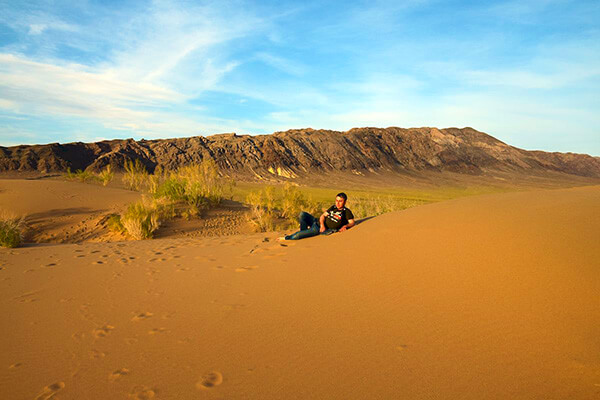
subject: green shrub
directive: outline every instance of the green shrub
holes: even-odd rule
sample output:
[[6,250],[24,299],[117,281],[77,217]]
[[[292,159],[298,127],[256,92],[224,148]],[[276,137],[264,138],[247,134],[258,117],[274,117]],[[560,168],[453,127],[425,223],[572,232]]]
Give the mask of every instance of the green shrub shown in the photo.
[[155,198],[166,198],[173,201],[185,201],[185,183],[180,179],[175,176],[171,176],[163,181],[157,188],[154,194]]
[[99,181],[99,178],[91,172],[84,170],[79,169],[75,171],[75,173],[71,172],[70,168],[67,168],[66,174],[64,175],[66,179],[73,180],[78,180],[83,183]]
[[210,159],[205,159],[202,163],[183,167],[172,173],[167,177],[164,176],[156,181],[161,183],[156,186],[154,193],[155,198],[166,198],[173,202],[186,204],[187,209],[182,212],[188,215],[198,215],[201,210],[216,206],[221,203],[227,193],[232,191],[233,181],[229,181],[221,177],[214,161]]
[[0,215],[0,246],[10,248],[14,248],[20,245],[22,241],[22,229],[23,219],[7,215],[5,212]]
[[103,186],[107,186],[112,180],[114,176],[114,174],[112,171],[110,164],[106,166],[104,170],[103,170],[97,175],[98,179],[102,182]]
[[144,196],[141,201],[135,203],[129,204],[126,211],[120,215],[116,214],[112,215],[108,220],[108,226],[111,230],[125,234],[137,240],[152,238],[155,231],[159,228],[161,220],[172,218],[174,215],[173,203],[166,198],[155,199]]
[[201,164],[196,164],[180,168],[175,175],[181,180],[185,187],[185,196],[188,204],[200,207],[204,204],[211,206],[216,206],[222,202],[227,186],[227,182],[220,177],[218,168],[215,162],[211,159],[204,159]]
[[246,199],[246,201],[250,208],[247,218],[256,231],[270,231],[280,229],[286,229],[297,226],[297,219],[300,212],[304,211],[308,212],[317,217],[322,213],[322,205],[309,198],[307,199],[301,192],[298,187],[287,182],[283,187],[279,188],[268,186],[259,191],[249,193]]
[[148,177],[148,173],[145,167],[138,158],[135,162],[130,160],[126,160],[124,165],[125,173],[123,176],[122,180],[124,184],[128,189],[133,190],[140,191],[144,189],[147,185]]
[[75,179],[75,174],[72,172],[70,167],[67,167],[66,173],[64,175],[65,178],[69,180],[71,180]]
[[160,224],[158,211],[144,200],[130,204],[127,209],[127,210],[120,218],[120,223],[123,227],[126,233],[130,235],[134,239],[138,240],[152,238],[153,234],[158,228]]
[[148,192],[152,194],[156,194],[162,182],[166,179],[165,174],[163,169],[160,165],[155,168],[154,173],[147,176],[147,182]]
[[268,187],[260,191],[249,193],[245,201],[250,205],[250,210],[248,216],[248,220],[256,232],[265,232],[274,230],[276,225],[276,213],[274,207],[274,200],[272,197],[273,187]]
[[112,231],[125,234],[127,232],[121,221],[121,216],[118,214],[114,214],[110,215],[107,221],[108,228]]

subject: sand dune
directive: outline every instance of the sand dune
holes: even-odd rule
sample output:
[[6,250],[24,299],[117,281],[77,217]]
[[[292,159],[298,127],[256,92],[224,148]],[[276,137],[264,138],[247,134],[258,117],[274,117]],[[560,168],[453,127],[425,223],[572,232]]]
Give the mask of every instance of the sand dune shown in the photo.
[[433,204],[374,218],[345,233],[277,245],[274,233],[199,239],[168,239],[134,242],[51,245],[0,251],[0,308],[3,338],[0,344],[0,397],[10,399],[198,399],[457,399],[596,399],[600,394],[600,186],[479,196]]
[[108,214],[123,210],[127,204],[137,201],[141,198],[140,193],[127,190],[69,181],[44,179],[36,180],[14,179],[0,179],[0,209],[7,211],[15,215],[25,217],[28,227],[27,240],[34,242],[52,242],[56,243],[101,240],[108,240],[111,236],[107,229],[103,228],[101,222]]

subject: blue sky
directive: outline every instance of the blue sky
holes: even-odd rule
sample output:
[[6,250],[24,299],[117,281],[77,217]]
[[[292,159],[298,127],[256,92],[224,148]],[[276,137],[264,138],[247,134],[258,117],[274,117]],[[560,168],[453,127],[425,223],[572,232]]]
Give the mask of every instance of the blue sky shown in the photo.
[[304,127],[340,130],[366,126],[387,127],[474,127],[512,145],[528,149],[585,153],[600,156],[600,2],[596,0],[468,1],[259,1],[48,1],[0,0],[0,145],[101,140],[115,138],[167,138],[230,132],[257,134]]

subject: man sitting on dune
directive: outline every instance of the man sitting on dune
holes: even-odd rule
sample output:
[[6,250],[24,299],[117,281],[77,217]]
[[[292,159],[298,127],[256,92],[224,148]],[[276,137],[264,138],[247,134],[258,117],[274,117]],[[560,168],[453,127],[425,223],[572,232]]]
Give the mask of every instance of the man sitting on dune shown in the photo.
[[335,203],[317,219],[307,212],[301,212],[299,216],[300,228],[298,232],[278,238],[279,241],[288,240],[297,240],[322,234],[330,234],[336,232],[342,232],[350,228],[355,225],[354,216],[350,209],[346,208],[347,195],[343,192],[336,195]]

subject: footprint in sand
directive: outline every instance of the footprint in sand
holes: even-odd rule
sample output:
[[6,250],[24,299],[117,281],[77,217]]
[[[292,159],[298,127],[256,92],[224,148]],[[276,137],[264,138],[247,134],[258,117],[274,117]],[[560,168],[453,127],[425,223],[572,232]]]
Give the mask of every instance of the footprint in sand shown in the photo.
[[150,335],[154,335],[167,332],[167,329],[162,327],[160,328],[154,328],[147,333]]
[[213,388],[219,385],[223,382],[223,378],[222,374],[216,371],[212,371],[202,376],[198,382],[195,384],[198,389],[204,390]]
[[152,317],[153,315],[153,313],[148,312],[144,312],[137,315],[132,318],[132,321],[140,321],[148,319]]
[[43,390],[35,399],[36,400],[48,400],[54,398],[55,395],[66,386],[65,385],[64,382],[58,382],[50,385],[46,386]]
[[11,365],[10,364],[9,369],[16,369],[22,366],[22,363],[15,363]]
[[105,337],[109,335],[111,331],[115,329],[114,326],[109,325],[105,325],[105,326],[93,330],[92,332],[96,338],[98,338]]
[[259,267],[255,265],[251,265],[253,266],[246,266],[238,268],[235,269],[236,272],[244,272],[256,269]]
[[141,386],[137,386],[133,388],[128,397],[133,399],[136,400],[146,400],[154,398],[157,392],[153,389]]
[[57,265],[56,263],[49,263],[42,266],[45,267],[49,268],[53,267]]
[[129,374],[130,372],[130,370],[126,368],[123,368],[116,370],[109,374],[109,380],[113,381],[118,379]]
[[22,303],[26,303],[38,301],[40,299],[34,296],[40,292],[38,291],[33,291],[31,292],[27,292],[17,297],[13,298],[13,300],[18,301]]
[[105,357],[106,355],[106,353],[98,350],[96,349],[92,349],[89,353],[89,358],[92,359],[100,359]]

